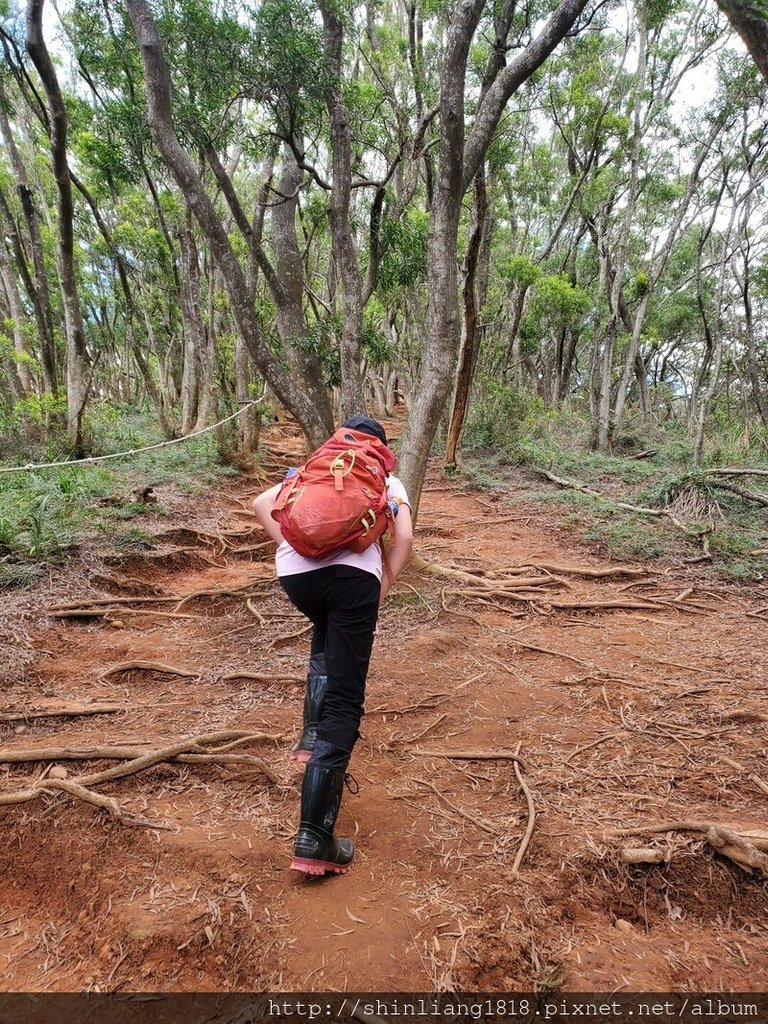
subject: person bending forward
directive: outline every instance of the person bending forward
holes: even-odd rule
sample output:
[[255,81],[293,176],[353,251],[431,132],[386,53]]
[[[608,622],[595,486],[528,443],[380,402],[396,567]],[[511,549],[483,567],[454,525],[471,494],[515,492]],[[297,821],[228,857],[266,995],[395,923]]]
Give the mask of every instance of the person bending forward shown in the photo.
[[[356,741],[363,712],[365,685],[379,610],[390,587],[410,557],[413,538],[412,516],[405,489],[397,476],[386,477],[388,496],[396,512],[393,541],[383,573],[381,548],[375,543],[360,554],[344,548],[327,557],[309,558],[300,555],[284,539],[271,513],[282,484],[278,484],[257,496],[253,507],[262,526],[277,544],[276,573],[289,599],[313,624],[309,672],[304,707],[304,731],[292,750],[293,758],[306,762],[302,791],[300,823],[290,868],[311,874],[349,871],[354,857],[354,845],[350,840],[334,838],[333,832],[340,806],[346,770]],[[367,417],[353,417],[341,425],[375,437],[387,444],[386,432],[378,421]]]

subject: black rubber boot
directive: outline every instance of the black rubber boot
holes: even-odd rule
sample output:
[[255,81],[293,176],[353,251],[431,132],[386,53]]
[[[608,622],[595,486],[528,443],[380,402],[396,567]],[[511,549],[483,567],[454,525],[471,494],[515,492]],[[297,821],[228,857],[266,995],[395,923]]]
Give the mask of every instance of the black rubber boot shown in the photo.
[[327,679],[325,657],[325,653],[320,653],[311,656],[304,703],[303,720],[303,730],[301,735],[290,751],[290,756],[294,759],[304,763],[308,762],[314,749],[321,710],[327,686]]
[[333,832],[341,801],[345,775],[344,769],[317,767],[310,763],[306,769],[302,788],[301,809],[301,818],[290,868],[317,876],[327,872],[344,873],[351,870],[355,849],[351,840],[334,838]]

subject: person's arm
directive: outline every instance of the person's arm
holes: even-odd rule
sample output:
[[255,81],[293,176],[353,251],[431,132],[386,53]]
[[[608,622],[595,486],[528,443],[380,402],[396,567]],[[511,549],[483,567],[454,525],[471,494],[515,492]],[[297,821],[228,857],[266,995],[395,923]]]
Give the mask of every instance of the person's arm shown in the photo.
[[272,540],[279,545],[284,540],[278,522],[272,518],[271,512],[282,484],[278,484],[263,492],[254,499],[253,506],[257,519]]
[[392,584],[398,577],[410,558],[413,544],[413,526],[411,510],[408,505],[402,503],[394,522],[394,540],[388,553],[384,571],[382,575],[380,598],[380,605],[383,603]]

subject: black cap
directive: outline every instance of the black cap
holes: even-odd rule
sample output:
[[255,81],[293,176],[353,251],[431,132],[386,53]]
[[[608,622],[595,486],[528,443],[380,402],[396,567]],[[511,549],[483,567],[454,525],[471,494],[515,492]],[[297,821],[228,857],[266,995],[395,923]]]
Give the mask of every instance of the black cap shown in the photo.
[[344,421],[341,426],[356,430],[376,437],[386,445],[388,444],[386,434],[382,425],[376,420],[372,418],[363,416],[354,416]]

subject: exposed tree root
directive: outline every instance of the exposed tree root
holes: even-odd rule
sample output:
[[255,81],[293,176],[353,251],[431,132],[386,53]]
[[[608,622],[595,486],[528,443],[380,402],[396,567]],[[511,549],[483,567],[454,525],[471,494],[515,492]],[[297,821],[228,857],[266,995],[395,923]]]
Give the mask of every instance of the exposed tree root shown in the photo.
[[525,762],[516,752],[506,751],[476,751],[472,750],[464,751],[453,751],[429,750],[421,748],[415,748],[411,753],[419,756],[455,760],[487,761],[492,760],[510,760],[518,763],[525,769]]
[[247,671],[237,671],[225,674],[219,677],[223,681],[229,681],[237,679],[243,679],[256,681],[273,682],[283,681],[294,682],[305,682],[305,677],[298,674],[287,673],[285,674],[277,674],[255,673]]
[[562,765],[566,765],[575,757],[586,751],[595,747],[609,740],[619,738],[622,734],[619,732],[612,732],[576,749],[562,761]]
[[516,777],[526,798],[528,809],[528,820],[527,827],[513,864],[511,872],[513,876],[517,875],[519,868],[529,844],[534,830],[536,817],[534,801],[529,787],[522,775],[517,757],[521,748],[521,744],[519,742],[515,752],[516,757],[513,765]]
[[423,700],[415,704],[404,707],[392,707],[382,706],[372,709],[367,714],[402,714],[416,711],[424,709],[431,709],[436,708],[451,699],[450,695],[446,693],[435,693],[429,695]]
[[143,661],[130,661],[116,664],[105,670],[98,677],[100,680],[121,672],[127,672],[137,670],[156,672],[189,678],[200,679],[199,673],[159,662]]
[[130,710],[126,705],[86,705],[57,708],[43,709],[32,709],[21,712],[12,712],[0,713],[0,722],[12,722],[51,717],[77,717],[104,714],[110,714]]
[[761,830],[746,829],[736,825],[729,825],[691,820],[675,820],[670,822],[662,823],[643,824],[617,829],[607,829],[605,834],[613,836],[631,836],[647,834],[657,834],[669,832],[685,832],[708,833],[712,828],[729,836],[736,836],[756,849],[768,849],[768,832]]
[[616,600],[594,601],[578,601],[574,602],[555,600],[547,600],[548,605],[555,608],[574,610],[602,610],[611,609],[634,610],[664,610],[664,604],[617,599]]
[[739,771],[747,773],[747,777],[763,794],[768,795],[768,784],[764,782],[761,778],[754,773],[749,772],[747,768],[739,763],[725,756],[721,756],[721,760],[728,765]]
[[600,579],[618,577],[645,577],[649,575],[648,570],[640,568],[618,567],[596,568],[547,563],[526,563],[526,568],[530,567],[550,572],[559,575],[573,575],[590,579]]
[[[0,763],[23,763],[73,761],[117,760],[133,760],[144,756],[147,751],[129,746],[97,746],[82,748],[57,747],[22,750],[0,750]],[[232,748],[232,744],[206,753],[182,753],[168,758],[168,763],[179,763],[196,765],[205,764],[231,764],[250,765],[257,768],[274,784],[280,782],[278,778],[261,758],[247,754],[233,754],[225,752]],[[246,737],[244,741],[251,742],[268,740],[277,742],[281,737],[277,735],[267,734],[253,734]]]
[[87,606],[56,611],[50,613],[52,618],[104,618],[114,615],[124,616],[129,615],[142,615],[147,616],[180,619],[197,619],[201,616],[186,613],[170,612],[165,612],[154,609],[137,609],[110,605],[108,606]]
[[635,848],[625,847],[619,853],[619,859],[624,863],[632,865],[645,864],[658,864],[664,862],[664,854],[662,850],[651,848]]
[[[130,757],[121,764],[94,774],[83,775],[70,779],[52,779],[46,776],[33,785],[8,793],[0,793],[0,806],[14,805],[36,799],[43,793],[52,789],[59,789],[107,809],[120,820],[130,823],[161,827],[152,822],[127,815],[116,801],[93,792],[93,787],[140,772],[159,763],[171,761],[181,755],[204,752],[207,756],[205,763],[214,763],[217,755],[229,750],[232,746],[274,737],[238,731],[223,731],[190,737],[170,745],[147,752],[141,753],[130,748]],[[280,781],[265,764],[260,763],[255,766],[272,782]],[[10,752],[0,752],[0,761],[5,760],[4,753],[8,753],[11,760],[14,753]]]

